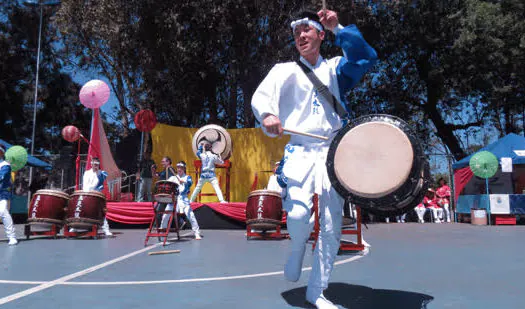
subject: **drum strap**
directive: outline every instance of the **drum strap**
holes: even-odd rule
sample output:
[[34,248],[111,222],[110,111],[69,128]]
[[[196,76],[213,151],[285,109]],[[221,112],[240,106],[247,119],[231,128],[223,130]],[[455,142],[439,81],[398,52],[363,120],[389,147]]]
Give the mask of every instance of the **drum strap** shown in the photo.
[[343,107],[341,103],[339,103],[335,96],[331,93],[330,89],[324,84],[323,84],[311,69],[302,62],[300,60],[296,60],[296,62],[301,68],[306,75],[312,83],[319,94],[328,102],[332,103],[334,109],[341,118],[344,119],[348,118],[348,113]]

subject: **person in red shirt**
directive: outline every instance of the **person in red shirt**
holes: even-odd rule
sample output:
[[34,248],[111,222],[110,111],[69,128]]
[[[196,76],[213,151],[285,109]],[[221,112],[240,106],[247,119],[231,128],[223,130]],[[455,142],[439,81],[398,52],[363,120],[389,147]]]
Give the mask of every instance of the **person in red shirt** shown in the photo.
[[[426,193],[422,202],[416,206],[414,210],[418,216],[418,219],[419,223],[424,223],[424,216],[427,211],[429,211],[435,207],[433,206],[437,206],[434,189],[430,188],[429,187]],[[434,218],[436,218],[436,214],[434,214]]]
[[444,178],[440,178],[439,181],[439,187],[436,191],[437,201],[438,206],[443,208],[442,209],[443,213],[444,211],[444,216],[443,221],[448,222],[452,221],[451,220],[450,211],[449,207],[450,203],[451,190],[446,181]]
[[440,218],[441,218],[443,214],[443,210],[438,204],[437,199],[435,195],[435,191],[433,189],[429,188],[426,197],[425,195],[426,200],[422,201],[425,207],[427,212],[432,212],[433,220],[434,218],[434,223],[440,223],[442,222]]

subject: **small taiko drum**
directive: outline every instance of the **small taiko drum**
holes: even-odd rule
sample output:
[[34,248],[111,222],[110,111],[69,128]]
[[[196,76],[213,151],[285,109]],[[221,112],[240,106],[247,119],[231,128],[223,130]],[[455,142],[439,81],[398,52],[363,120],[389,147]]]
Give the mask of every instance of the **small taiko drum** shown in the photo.
[[429,184],[429,169],[423,149],[415,133],[406,122],[397,117],[389,115],[376,114],[357,118],[338,132],[330,146],[326,162],[328,174],[331,182],[338,193],[348,201],[367,210],[372,213],[389,216],[405,213],[421,202]]
[[70,196],[62,191],[45,189],[43,190],[39,190],[33,195],[28,212],[28,218],[27,220],[29,224],[35,224],[46,223],[59,225],[63,225]]
[[162,181],[157,181],[155,184],[155,188],[153,196],[154,200],[160,203],[173,203],[175,198],[177,198],[178,192],[178,184],[175,182],[164,180],[160,180]]
[[282,200],[280,192],[265,190],[257,190],[251,192],[249,195],[246,207],[246,224],[250,226],[250,228],[258,230],[275,230],[277,226],[281,224],[282,216]]
[[88,228],[95,224],[102,226],[106,211],[106,198],[103,193],[96,191],[75,191],[71,196],[69,201],[66,219],[66,223],[69,227],[78,228]]

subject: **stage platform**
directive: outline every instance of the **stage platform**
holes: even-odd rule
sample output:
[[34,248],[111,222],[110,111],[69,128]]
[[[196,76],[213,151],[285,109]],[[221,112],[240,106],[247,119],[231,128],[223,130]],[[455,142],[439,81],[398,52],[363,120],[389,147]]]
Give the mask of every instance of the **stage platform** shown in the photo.
[[[246,214],[245,216],[246,203],[238,202],[232,202],[228,203],[190,203],[201,229],[245,229]],[[122,225],[140,225],[149,224],[154,214],[153,207],[151,202],[107,202],[107,212],[106,216],[109,221],[115,223],[120,227],[125,227]],[[285,225],[285,216],[282,222]]]
[[[203,239],[199,241],[193,239],[191,231],[183,231],[181,240],[164,247],[154,241],[147,247],[142,247],[146,229],[114,229],[115,237],[96,239],[64,239],[36,238],[25,241],[22,224],[15,227],[21,243],[16,246],[8,246],[5,240],[0,241],[0,305],[2,309],[35,308],[113,309],[120,308],[250,308],[257,309],[280,308],[314,308],[303,301],[310,272],[312,252],[307,249],[302,277],[295,284],[284,280],[282,270],[290,245],[290,240],[246,240],[243,230],[207,230],[203,232]],[[491,309],[496,308],[523,309],[523,281],[525,248],[522,244],[525,226],[506,227],[502,226],[484,227],[465,224],[369,224],[369,229],[364,231],[365,238],[372,246],[368,255],[337,255],[331,282],[325,294],[341,308],[366,309],[399,308],[407,309],[436,308]],[[177,249],[180,253],[161,255],[147,255],[151,252]],[[0,228],[0,239],[6,236]]]

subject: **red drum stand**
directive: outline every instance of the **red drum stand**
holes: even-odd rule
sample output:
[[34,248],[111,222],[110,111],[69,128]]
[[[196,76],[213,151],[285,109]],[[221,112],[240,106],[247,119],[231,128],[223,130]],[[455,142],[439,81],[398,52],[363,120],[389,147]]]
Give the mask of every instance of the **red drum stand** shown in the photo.
[[247,229],[246,234],[247,239],[249,239],[253,237],[265,240],[270,239],[285,239],[289,237],[289,235],[287,234],[282,234],[281,231],[281,225],[276,225],[275,230],[275,231],[271,233],[267,233],[267,231],[265,230],[258,232],[260,231],[254,231],[252,227],[249,225],[247,225],[246,228]]
[[29,240],[30,236],[50,236],[54,238],[55,239],[57,239],[59,233],[61,228],[61,225],[54,224],[50,224],[50,230],[44,231],[32,231],[31,229],[31,225],[29,224],[25,224],[24,229],[24,234],[27,240],[28,238]]
[[[225,185],[225,189],[223,192],[223,196],[226,201],[230,201],[230,180],[232,164],[230,160],[224,160],[224,164],[216,164],[215,167],[217,169],[225,169],[226,180]],[[202,164],[201,160],[194,160],[195,176],[195,183],[197,183],[201,174]],[[197,196],[196,201],[200,203],[202,196],[216,196],[216,193],[202,193],[202,189]],[[219,183],[219,188],[221,183],[221,177],[217,176]]]
[[[361,209],[359,206],[356,206],[356,229],[342,227],[342,235],[356,235],[357,239],[356,243],[349,242],[341,239],[339,251],[364,251],[365,247],[362,242],[362,227],[361,220],[362,222]],[[315,216],[315,220],[314,229],[311,235],[311,239],[313,238],[312,250],[316,249],[315,248],[320,230],[319,221],[319,202],[318,195],[314,193],[313,204],[313,208]]]
[[[180,240],[178,220],[177,205],[177,196],[174,194],[172,194],[173,210],[168,210],[158,211],[155,207],[155,203],[160,203],[155,201],[155,196],[153,201],[152,206],[154,210],[154,215],[152,219],[148,230],[145,239],[144,246],[147,246],[150,237],[158,237],[160,241],[164,237],[163,246],[165,246],[171,229],[171,224],[175,218],[175,231],[177,235],[177,240]],[[168,221],[167,228],[162,229],[160,227],[161,222],[158,222],[159,217],[161,221],[163,214],[169,215],[169,219]]]
[[[63,233],[65,237],[81,237],[86,236],[94,238],[92,239],[97,239],[99,226],[98,224],[91,224],[89,227],[91,228],[86,231],[69,232],[70,226],[66,225],[65,224],[64,229]],[[81,228],[73,227],[78,230],[79,229],[83,230],[85,228]],[[88,228],[88,225],[86,225],[86,228]]]

